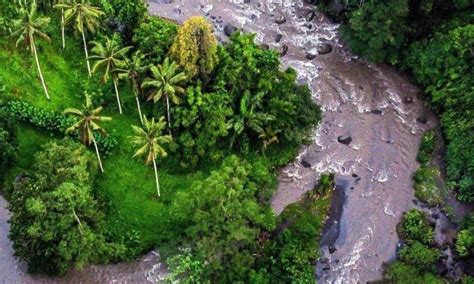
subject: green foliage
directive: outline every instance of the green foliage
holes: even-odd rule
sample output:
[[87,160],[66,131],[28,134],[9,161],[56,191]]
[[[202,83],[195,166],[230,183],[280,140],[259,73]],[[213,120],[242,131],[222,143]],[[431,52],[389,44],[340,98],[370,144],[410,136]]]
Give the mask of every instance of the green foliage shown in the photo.
[[433,274],[428,272],[424,272],[420,271],[417,267],[407,264],[403,262],[397,261],[390,266],[386,274],[388,278],[396,283],[413,284],[425,283],[434,284],[441,284],[446,283],[444,280]]
[[180,28],[170,51],[172,56],[184,70],[189,79],[199,76],[200,79],[207,80],[210,73],[212,72],[218,61],[217,50],[218,48],[217,41],[213,33],[213,29],[210,23],[202,16],[193,16],[186,20]]
[[352,49],[357,53],[373,61],[381,62],[386,61],[393,63],[397,62],[398,53],[405,41],[406,34],[409,30],[407,23],[409,12],[408,0],[391,0],[389,1],[366,1],[360,8],[355,10],[350,14],[348,24],[344,27],[343,32],[344,37],[349,39],[349,43]]
[[413,209],[405,213],[402,224],[401,228],[401,232],[403,237],[408,244],[411,244],[417,241],[423,244],[430,245],[433,240],[433,230],[428,223],[425,215],[423,212],[416,209]]
[[147,55],[146,60],[148,64],[158,64],[162,62],[174,41],[178,28],[176,24],[166,20],[157,17],[147,16],[134,31],[133,42],[142,53]]
[[459,135],[463,133],[472,133],[474,129],[474,75],[474,66],[472,62],[472,47],[474,43],[474,25],[466,25],[451,30],[447,33],[438,33],[429,42],[423,41],[413,43],[410,48],[407,64],[413,71],[418,81],[427,87],[427,91],[431,96],[432,104],[441,112],[441,124],[448,143],[446,157],[448,177],[459,190],[459,199],[466,201],[474,201],[474,135]]
[[[74,119],[71,118],[62,114],[55,113],[55,112],[37,108],[24,101],[19,101],[11,100],[3,106],[4,110],[10,115],[20,121],[30,123],[38,127],[46,130],[63,134],[69,126],[74,125]],[[99,150],[107,156],[111,154],[114,147],[116,147],[118,143],[114,137],[108,136],[95,135]]]
[[458,234],[456,242],[456,250],[461,257],[465,257],[474,256],[474,213],[466,215],[461,225],[461,229]]
[[430,206],[442,205],[444,196],[446,194],[444,186],[441,180],[441,174],[439,170],[435,167],[428,167],[422,166],[414,173],[413,178],[415,191],[415,195],[420,201],[424,202]]
[[433,157],[434,152],[436,145],[436,138],[434,130],[430,130],[423,135],[420,146],[419,147],[418,153],[416,159],[417,157],[418,162],[423,165],[428,165],[431,161]]
[[176,283],[176,282],[188,284],[189,283],[209,283],[202,276],[205,270],[205,266],[203,262],[193,259],[193,255],[191,254],[191,250],[188,248],[182,250],[182,252],[172,257],[167,260],[168,267],[170,271],[169,275],[166,278],[166,282],[172,283]]
[[203,93],[201,87],[188,87],[183,102],[172,110],[174,121],[174,128],[178,130],[177,140],[181,163],[182,167],[195,167],[203,159],[210,159],[211,162],[216,162],[222,159],[225,153],[222,148],[219,142],[222,138],[228,136],[227,122],[233,114],[231,104],[231,100],[227,92],[223,91],[208,93]]
[[171,207],[171,215],[176,228],[184,228],[184,247],[192,247],[193,260],[207,264],[204,271],[195,277],[202,277],[211,281],[219,280],[224,282],[243,281],[250,272],[255,260],[255,253],[258,249],[258,238],[263,231],[272,230],[275,226],[273,214],[270,207],[260,205],[257,199],[259,186],[252,180],[251,165],[235,156],[230,156],[225,160],[220,168],[212,173],[205,181],[196,182],[186,191],[178,192]]
[[4,175],[7,171],[14,163],[16,150],[17,146],[15,126],[15,122],[10,115],[0,108],[0,185],[3,180]]
[[72,267],[80,268],[85,264],[113,259],[116,255],[123,252],[124,248],[118,245],[107,243],[101,231],[103,215],[92,193],[91,187],[93,180],[91,168],[95,166],[93,159],[84,147],[69,141],[58,143],[46,144],[36,156],[33,170],[30,175],[15,183],[9,198],[9,208],[12,213],[10,236],[17,256],[28,264],[29,271],[53,274],[62,274]]
[[402,261],[424,271],[433,271],[435,262],[439,259],[440,255],[439,250],[432,248],[426,246],[417,241],[416,240],[413,244],[406,246],[401,250],[399,254]]
[[146,3],[146,1],[140,0],[92,0],[93,4],[100,6],[107,16],[106,23],[111,30],[120,32],[125,43],[129,44],[130,43],[135,29],[146,16],[148,13]]
[[314,282],[314,273],[316,261],[319,255],[318,254],[319,245],[317,241],[321,234],[326,216],[329,209],[333,184],[333,176],[323,175],[319,186],[305,195],[302,200],[287,207],[278,218],[278,225],[276,229],[264,244],[263,254],[260,256],[256,266],[258,273],[253,275],[252,283],[255,283],[262,279],[266,279],[268,283],[310,283]]

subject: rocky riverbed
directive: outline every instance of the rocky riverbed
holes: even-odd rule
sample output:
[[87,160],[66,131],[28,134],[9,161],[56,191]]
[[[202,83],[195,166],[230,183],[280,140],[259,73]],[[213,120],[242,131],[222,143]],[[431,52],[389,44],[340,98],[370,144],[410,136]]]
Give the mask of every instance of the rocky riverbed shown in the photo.
[[[258,41],[266,47],[278,49],[281,54],[283,66],[295,68],[298,72],[300,82],[309,84],[315,101],[320,104],[324,112],[324,118],[320,126],[314,131],[312,143],[303,147],[296,160],[280,171],[278,189],[271,203],[278,214],[289,204],[296,201],[304,192],[313,188],[320,174],[326,172],[335,173],[339,198],[334,210],[336,215],[330,219],[322,243],[323,259],[317,266],[317,278],[319,282],[340,283],[357,283],[378,279],[382,274],[382,264],[395,257],[398,241],[396,226],[403,212],[415,206],[411,175],[417,166],[415,158],[421,135],[424,131],[437,125],[436,119],[424,106],[418,97],[419,91],[408,79],[400,75],[388,66],[370,64],[352,55],[343,44],[338,33],[338,26],[317,11],[314,6],[305,3],[301,0],[269,0],[265,1],[247,0],[213,1],[175,0],[150,0],[150,13],[182,22],[191,15],[204,15],[212,22],[219,38],[223,40],[236,29],[256,33]],[[25,274],[24,267],[13,258],[11,246],[6,236],[8,230],[6,204],[0,197],[0,274],[6,275],[7,282],[31,283],[35,282],[94,283],[130,282],[139,283],[158,281],[163,273],[158,256],[152,252],[135,263],[102,266],[91,266],[80,272],[74,271],[61,279],[36,279]]]

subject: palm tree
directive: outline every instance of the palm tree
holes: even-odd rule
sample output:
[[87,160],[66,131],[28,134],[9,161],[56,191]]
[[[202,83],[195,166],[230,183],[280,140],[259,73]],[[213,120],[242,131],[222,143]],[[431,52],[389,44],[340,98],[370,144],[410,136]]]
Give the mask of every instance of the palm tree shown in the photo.
[[160,197],[160,188],[156,160],[157,157],[167,157],[167,152],[162,146],[163,144],[172,142],[172,137],[169,135],[162,135],[162,131],[165,127],[166,124],[162,116],[157,123],[153,117],[150,122],[145,116],[143,117],[144,125],[142,128],[137,126],[132,125],[132,128],[135,135],[131,137],[132,143],[138,148],[133,157],[145,156],[145,162],[148,166],[152,162],[154,167],[156,184],[158,196]]
[[[233,135],[231,139],[230,148],[232,148],[235,142],[236,138],[243,134],[247,129],[249,129],[258,134],[261,135],[265,132],[264,125],[276,119],[273,115],[266,113],[262,112],[262,107],[261,102],[263,98],[263,93],[251,96],[249,91],[246,91],[242,97],[240,103],[239,113],[235,114],[235,116],[229,121],[228,125],[228,129],[233,130]],[[264,134],[265,138],[268,134]]]
[[122,109],[118,90],[117,81],[117,77],[116,73],[114,73],[117,67],[123,65],[122,59],[124,60],[125,55],[132,47],[127,47],[121,48],[119,44],[114,40],[107,37],[105,45],[100,42],[95,41],[91,42],[95,45],[91,50],[95,55],[89,58],[98,60],[93,64],[92,72],[95,73],[99,68],[103,69],[103,75],[102,80],[105,84],[112,76],[112,80],[114,85],[119,111],[120,114],[122,114]]
[[141,92],[139,82],[140,74],[144,73],[148,67],[142,63],[145,56],[138,51],[132,55],[131,59],[125,58],[125,67],[116,69],[117,75],[119,79],[124,80],[128,80],[132,84],[132,88],[135,95],[137,106],[138,111],[140,119],[142,125],[144,124],[141,110],[140,101],[139,97]]
[[62,44],[62,48],[65,49],[65,27],[66,23],[64,9],[65,9],[64,6],[60,6],[58,5],[65,4],[69,4],[70,2],[70,0],[54,0],[55,4],[54,7],[61,10],[61,28]]
[[280,130],[274,130],[270,127],[265,127],[267,128],[262,129],[258,137],[263,140],[263,149],[265,152],[268,147],[269,146],[274,143],[279,143],[278,136],[278,132],[279,134]]
[[104,14],[98,7],[91,6],[88,0],[80,0],[80,2],[75,2],[71,4],[67,3],[59,4],[55,6],[59,9],[64,9],[65,23],[66,25],[71,22],[72,19],[74,19],[74,28],[76,32],[81,33],[83,41],[84,49],[86,60],[89,76],[92,76],[90,65],[86,38],[85,35],[86,30],[92,33],[95,33],[96,29],[99,25],[97,19]]
[[19,8],[20,18],[14,21],[14,25],[16,30],[12,33],[13,36],[17,36],[16,47],[22,42],[24,42],[25,46],[30,49],[34,56],[42,85],[46,96],[48,100],[50,99],[43,75],[41,69],[38,57],[35,41],[35,35],[50,43],[50,39],[44,32],[40,31],[45,28],[50,22],[50,17],[42,17],[37,14],[37,5],[35,1],[33,1],[30,6],[30,10],[28,11],[23,8]]
[[186,76],[184,72],[178,72],[176,63],[174,62],[170,63],[169,58],[166,58],[162,65],[152,66],[150,69],[152,73],[152,78],[146,78],[142,84],[142,87],[151,89],[151,91],[148,100],[153,100],[156,104],[161,98],[165,99],[167,109],[168,127],[171,134],[171,128],[170,107],[169,100],[176,104],[180,103],[179,95],[185,93],[184,88],[180,87],[179,84],[186,80]]
[[76,117],[77,121],[71,126],[66,130],[66,135],[74,132],[79,131],[80,136],[83,143],[88,146],[93,142],[95,149],[96,153],[99,163],[101,171],[104,172],[96,140],[94,136],[94,131],[102,135],[106,135],[105,130],[97,123],[104,121],[110,121],[111,117],[99,116],[100,112],[104,109],[102,107],[94,108],[92,104],[90,96],[86,95],[85,98],[85,105],[83,105],[83,110],[79,110],[74,108],[68,108],[64,110],[64,114],[70,115]]

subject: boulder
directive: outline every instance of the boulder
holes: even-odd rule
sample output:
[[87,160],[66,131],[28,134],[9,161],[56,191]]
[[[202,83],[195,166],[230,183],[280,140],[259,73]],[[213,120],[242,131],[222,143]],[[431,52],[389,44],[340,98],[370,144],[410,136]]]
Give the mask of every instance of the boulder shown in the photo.
[[316,15],[315,11],[313,10],[309,11],[306,15],[306,21],[311,22],[314,18]]
[[327,54],[331,52],[332,50],[332,45],[328,43],[324,43],[320,45],[319,45],[317,49],[319,55],[320,54]]
[[286,55],[288,51],[288,46],[285,44],[283,44],[281,49],[280,56],[282,57]]
[[332,254],[338,250],[333,246],[329,246],[329,253]]
[[275,37],[275,42],[279,43],[283,37],[283,35],[281,34],[277,34]]
[[284,16],[280,16],[275,19],[275,23],[280,24],[282,24],[286,22],[286,18]]
[[306,158],[303,158],[300,163],[304,168],[311,168],[312,165],[311,164]]
[[352,137],[347,135],[343,135],[345,136],[340,136],[337,138],[338,142],[345,145],[349,145],[352,141]]
[[224,31],[225,35],[227,35],[229,37],[234,33],[238,31],[238,29],[236,27],[229,23],[227,23],[224,27]]
[[316,55],[311,53],[307,53],[305,57],[307,58],[305,59],[312,60],[316,57]]
[[419,123],[422,124],[426,124],[428,120],[427,116],[425,115],[423,115],[419,117],[415,120]]

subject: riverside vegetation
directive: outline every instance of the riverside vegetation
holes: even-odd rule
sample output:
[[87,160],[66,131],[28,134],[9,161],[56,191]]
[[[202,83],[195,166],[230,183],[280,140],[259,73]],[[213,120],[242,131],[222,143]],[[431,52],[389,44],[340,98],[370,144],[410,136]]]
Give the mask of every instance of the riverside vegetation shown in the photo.
[[[440,117],[442,133],[446,146],[442,163],[446,168],[447,181],[446,186],[442,183],[442,174],[433,159],[438,137],[433,130],[423,136],[417,159],[420,163],[420,167],[414,174],[415,197],[430,206],[444,206],[444,200],[450,188],[454,192],[459,200],[472,204],[474,200],[474,41],[474,5],[473,1],[457,0],[441,1],[433,0],[411,1],[413,0],[366,1],[352,0],[344,1],[322,0],[319,4],[319,8],[341,23],[341,32],[352,51],[374,62],[387,62],[412,75],[414,80],[424,88],[426,94],[425,101]],[[398,283],[443,283],[445,281],[435,274],[434,265],[441,255],[438,249],[432,247],[432,228],[426,224],[424,214],[419,211],[410,211],[403,217],[401,238],[408,244],[399,252],[399,260],[390,266],[387,272],[387,276]],[[455,246],[458,256],[472,266],[474,255],[472,216],[467,215],[460,224]],[[426,122],[426,117],[420,116],[417,120],[422,123]],[[463,282],[472,283],[472,278],[467,277]]]
[[0,144],[1,152],[0,175],[12,215],[10,236],[17,256],[28,264],[29,271],[55,275],[92,263],[106,263],[131,259],[157,246],[167,259],[171,272],[168,280],[180,279],[191,284],[218,280],[267,283],[296,281],[312,282],[318,242],[333,186],[330,176],[323,178],[322,183],[299,203],[291,206],[277,219],[268,203],[276,186],[276,171],[296,156],[298,149],[321,119],[321,110],[312,101],[309,89],[296,83],[296,72],[290,69],[281,71],[278,53],[255,45],[254,35],[235,33],[226,44],[217,44],[210,25],[201,17],[190,18],[180,27],[168,21],[148,16],[145,2],[138,0],[78,0],[48,1],[20,0],[0,3],[0,93]]

